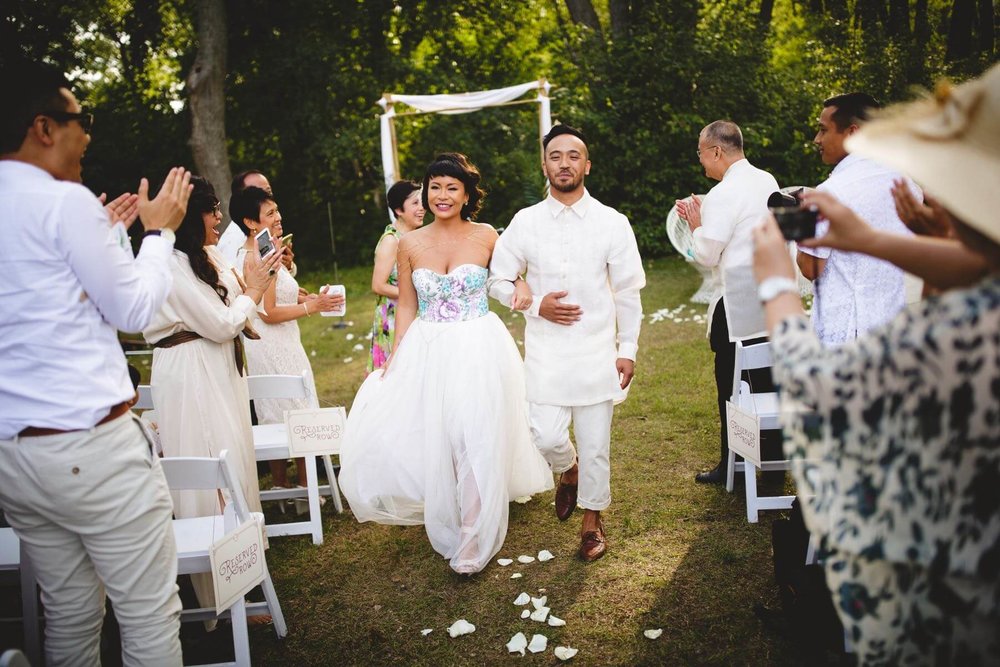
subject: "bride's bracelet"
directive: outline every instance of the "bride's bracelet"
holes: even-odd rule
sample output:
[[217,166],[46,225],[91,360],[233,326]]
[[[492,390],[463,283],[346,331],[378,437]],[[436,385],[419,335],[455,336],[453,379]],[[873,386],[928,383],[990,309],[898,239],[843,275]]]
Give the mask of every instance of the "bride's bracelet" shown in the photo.
[[308,309],[307,304],[308,303],[303,302],[302,304],[305,314],[308,318],[311,314]]

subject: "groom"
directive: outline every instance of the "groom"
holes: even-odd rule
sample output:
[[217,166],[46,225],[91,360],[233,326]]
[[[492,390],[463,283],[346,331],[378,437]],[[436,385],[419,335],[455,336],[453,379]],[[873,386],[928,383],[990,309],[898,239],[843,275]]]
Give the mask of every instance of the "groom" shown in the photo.
[[[525,370],[533,441],[560,479],[556,492],[556,516],[564,522],[579,503],[584,510],[579,557],[588,563],[604,555],[607,545],[600,513],[610,505],[610,439],[613,404],[622,401],[633,376],[641,318],[640,290],[646,282],[634,234],[626,217],[592,198],[583,185],[591,166],[584,134],[568,125],[557,125],[543,138],[543,171],[551,185],[548,198],[517,213],[497,242],[491,260],[491,296],[510,306],[514,280],[523,274],[535,298],[526,313]],[[575,429],[576,449],[568,436],[571,420]]]

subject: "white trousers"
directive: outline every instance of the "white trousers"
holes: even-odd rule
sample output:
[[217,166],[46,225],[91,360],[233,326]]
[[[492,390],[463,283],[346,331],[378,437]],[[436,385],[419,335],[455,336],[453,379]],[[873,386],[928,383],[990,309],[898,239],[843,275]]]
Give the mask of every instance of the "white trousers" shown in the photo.
[[124,665],[182,665],[179,635],[181,604],[177,591],[177,561],[172,524],[172,505],[166,480],[137,419],[128,414],[92,429],[57,435],[0,440],[0,505],[36,569],[46,617],[45,651],[48,667],[99,665],[100,632],[104,616],[105,587],[121,625]]
[[[611,503],[610,484],[610,442],[613,401],[609,400],[598,404],[583,406],[560,406],[534,403],[530,404],[530,425],[533,442],[550,466],[554,473],[559,474],[571,468],[576,460],[579,464],[579,475],[577,505],[585,509],[600,511],[606,509]],[[570,439],[569,428],[572,421],[576,442],[576,449]]]

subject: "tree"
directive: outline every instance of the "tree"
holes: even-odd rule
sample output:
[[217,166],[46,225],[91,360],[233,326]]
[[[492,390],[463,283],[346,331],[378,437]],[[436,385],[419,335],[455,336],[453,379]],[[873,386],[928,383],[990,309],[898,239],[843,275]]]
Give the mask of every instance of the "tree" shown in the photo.
[[226,101],[224,84],[226,73],[226,12],[223,0],[197,0],[196,7],[197,55],[186,79],[191,118],[191,134],[189,142],[198,173],[213,183],[222,204],[224,215],[228,219],[228,205],[230,194],[231,173],[226,141],[225,118]]

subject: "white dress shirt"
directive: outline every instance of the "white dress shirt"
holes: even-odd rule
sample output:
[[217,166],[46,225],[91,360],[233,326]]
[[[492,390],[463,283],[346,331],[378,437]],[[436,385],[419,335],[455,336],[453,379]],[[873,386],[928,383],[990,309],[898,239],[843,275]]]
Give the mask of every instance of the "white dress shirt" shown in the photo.
[[[624,397],[616,367],[616,358],[635,359],[642,316],[640,290],[645,284],[645,276],[633,231],[626,217],[585,193],[571,208],[550,197],[518,212],[496,243],[491,262],[491,295],[509,306],[512,282],[527,271],[526,279],[535,299],[526,314],[525,367],[528,400],[535,403],[565,406],[591,405]],[[569,326],[553,323],[537,315],[541,300],[548,292],[568,291],[562,302],[581,306],[582,318]]]
[[7,270],[0,284],[0,439],[11,439],[27,426],[71,430],[91,428],[115,405],[135,395],[116,331],[137,332],[146,326],[162,305],[172,284],[168,261],[173,244],[159,236],[147,236],[136,259],[122,249],[100,202],[83,185],[57,180],[40,168],[20,161],[0,160],[0,205],[4,218],[4,241],[0,245],[0,261]]
[[[237,257],[237,253],[246,243],[247,236],[235,221],[230,221],[222,233],[219,239],[216,247],[222,255],[231,265],[236,266]],[[243,267],[239,267],[241,271]]]
[[730,165],[719,183],[704,198],[701,205],[701,226],[694,230],[694,258],[698,263],[715,269],[719,278],[717,292],[712,296],[708,310],[708,330],[710,334],[714,312],[720,297],[724,302],[730,341],[736,341],[765,335],[764,315],[758,299],[756,282],[753,275],[753,250],[752,231],[767,212],[767,198],[780,187],[772,175],[755,167],[744,158]]
[[[892,320],[905,305],[904,272],[890,263],[864,254],[821,248],[799,248],[800,252],[826,259],[826,264],[818,280],[818,293],[812,312],[812,321],[818,337],[826,345],[842,344]],[[849,154],[837,164],[827,180],[816,188],[831,194],[875,228],[899,234],[911,234],[898,217],[891,192],[894,179],[901,178],[899,174],[871,160]],[[923,193],[908,179],[909,186],[919,201]],[[825,234],[829,223],[819,223],[817,236]]]

